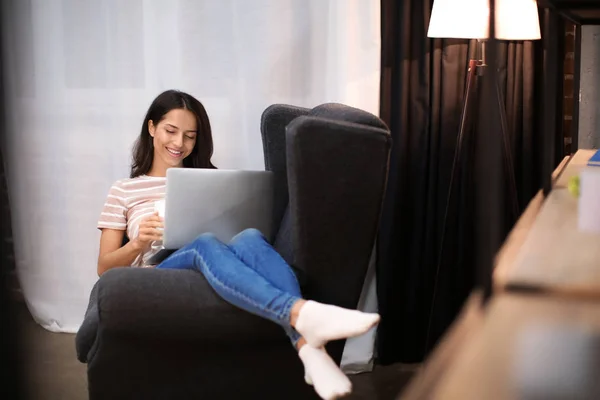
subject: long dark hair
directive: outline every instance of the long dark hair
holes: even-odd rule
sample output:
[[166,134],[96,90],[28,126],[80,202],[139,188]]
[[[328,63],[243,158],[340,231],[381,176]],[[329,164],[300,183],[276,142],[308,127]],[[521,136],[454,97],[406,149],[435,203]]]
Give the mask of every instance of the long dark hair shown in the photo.
[[155,126],[161,121],[165,114],[174,109],[186,109],[193,113],[196,118],[197,126],[197,133],[195,145],[190,155],[183,160],[183,166],[187,168],[216,168],[211,162],[213,151],[213,142],[209,118],[203,105],[191,95],[177,90],[167,90],[159,95],[152,103],[149,108],[143,122],[140,135],[136,141],[133,149],[130,179],[149,173],[152,165],[154,153],[153,140],[149,132],[148,123],[151,119]]

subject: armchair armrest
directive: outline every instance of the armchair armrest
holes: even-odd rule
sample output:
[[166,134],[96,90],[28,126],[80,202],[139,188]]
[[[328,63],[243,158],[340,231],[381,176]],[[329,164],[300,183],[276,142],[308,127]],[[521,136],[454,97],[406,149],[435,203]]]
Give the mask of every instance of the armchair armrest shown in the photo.
[[[77,335],[77,347],[79,360],[87,363],[93,356],[94,348],[100,334],[106,334],[151,339],[186,341],[192,341],[202,346],[213,347],[224,346],[228,347],[280,343],[288,341],[282,329],[273,323],[239,309],[222,300],[212,289],[202,274],[191,270],[163,270],[151,268],[115,268],[102,275],[95,288],[95,305],[90,305],[83,325]],[[92,334],[95,329],[98,333]]]

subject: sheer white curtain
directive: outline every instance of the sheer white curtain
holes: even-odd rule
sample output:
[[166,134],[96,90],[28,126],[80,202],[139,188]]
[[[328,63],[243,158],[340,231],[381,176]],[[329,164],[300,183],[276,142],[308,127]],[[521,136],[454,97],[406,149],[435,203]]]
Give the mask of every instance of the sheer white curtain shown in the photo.
[[215,164],[222,168],[264,169],[259,126],[261,112],[270,104],[278,102],[310,107],[334,100],[378,113],[380,49],[380,17],[378,0],[9,0],[2,2],[5,93],[7,107],[7,173],[11,203],[18,274],[29,310],[40,325],[52,331],[75,332],[81,323],[91,287],[95,284],[99,233],[94,226],[112,181],[128,176],[131,145],[140,131],[143,116],[153,98],[164,89],[176,88],[191,93],[204,103],[212,122],[215,144]]

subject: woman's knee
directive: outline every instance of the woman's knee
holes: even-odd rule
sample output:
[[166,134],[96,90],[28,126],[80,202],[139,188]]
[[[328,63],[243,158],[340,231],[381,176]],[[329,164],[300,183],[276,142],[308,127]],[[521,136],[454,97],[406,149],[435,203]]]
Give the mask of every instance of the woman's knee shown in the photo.
[[219,244],[221,243],[214,233],[204,233],[196,237],[192,243],[192,245],[196,246]]
[[239,233],[234,237],[232,238],[231,242],[234,243],[241,241],[239,240],[257,239],[264,240],[264,235],[257,229],[253,228],[249,228]]

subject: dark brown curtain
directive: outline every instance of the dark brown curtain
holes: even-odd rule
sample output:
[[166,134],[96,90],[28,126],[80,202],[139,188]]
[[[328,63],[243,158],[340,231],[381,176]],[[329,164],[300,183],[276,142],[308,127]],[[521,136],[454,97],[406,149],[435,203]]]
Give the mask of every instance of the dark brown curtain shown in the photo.
[[[478,97],[471,129],[465,137],[460,172],[454,179],[454,192],[448,215],[442,249],[443,222],[464,92],[468,59],[475,54],[476,41],[426,38],[433,0],[382,0],[382,46],[381,115],[391,129],[394,141],[390,165],[390,173],[378,247],[378,302],[382,317],[377,342],[379,363],[420,362],[450,324],[478,280],[477,268],[491,269],[491,265],[479,265],[477,249],[484,248],[495,251],[518,217],[510,206],[507,176],[499,157],[500,195],[491,206],[502,218],[494,221],[492,229],[497,230],[495,244],[481,237],[482,228],[473,210],[482,210],[476,188],[483,176],[475,170],[481,163],[486,136],[498,127],[486,128],[486,120],[493,121],[482,109],[482,77],[478,78]],[[512,158],[518,192],[519,210],[523,210],[542,184],[543,162],[555,163],[555,157],[545,158],[542,116],[545,49],[550,37],[542,42],[499,42],[497,56],[498,76],[505,103]]]
[[12,239],[11,219],[10,208],[8,197],[8,192],[5,175],[4,167],[4,163],[1,144],[0,147],[0,219],[2,222],[0,225],[0,263],[2,266],[2,273],[9,273],[15,269],[13,252]]
[[[1,274],[9,275],[14,278],[15,267],[12,232],[10,206],[6,176],[4,155],[6,154],[4,148],[7,138],[3,136],[6,130],[5,125],[4,88],[3,79],[3,71],[5,67],[0,58],[0,258]],[[10,290],[15,289],[16,278],[8,280],[11,285]]]
[[[18,328],[17,311],[10,291],[14,288],[9,276],[14,273],[14,262],[12,240],[12,234],[10,222],[10,212],[3,157],[6,138],[4,136],[5,128],[4,80],[3,72],[4,66],[2,57],[3,51],[0,45],[0,319],[1,341],[0,348],[0,366],[4,372],[0,382],[0,398],[20,400],[24,398],[21,358],[19,353],[20,345],[19,341],[21,336]],[[0,21],[3,21],[2,7],[0,7]],[[2,28],[0,24],[0,39],[2,39]]]
[[[0,57],[0,264],[1,268],[0,273],[7,275],[14,275],[15,266],[14,257],[12,232],[10,206],[6,176],[5,165],[5,150],[4,148],[7,138],[3,136],[6,131],[5,124],[4,90],[3,75],[3,70],[6,68]],[[17,280],[8,280],[14,286]],[[0,53],[3,48],[0,44]],[[14,287],[9,288],[14,290]]]

